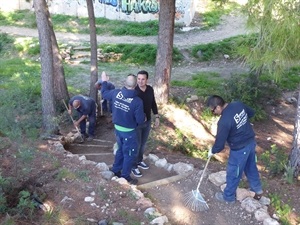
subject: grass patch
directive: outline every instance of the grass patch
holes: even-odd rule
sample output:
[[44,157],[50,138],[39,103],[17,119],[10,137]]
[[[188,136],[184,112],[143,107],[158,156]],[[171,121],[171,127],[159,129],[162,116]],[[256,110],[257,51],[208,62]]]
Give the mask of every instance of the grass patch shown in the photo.
[[253,35],[240,35],[235,37],[227,38],[221,41],[207,44],[202,44],[193,46],[191,50],[192,56],[199,60],[200,61],[209,61],[211,60],[223,58],[226,53],[227,56],[228,54],[231,59],[239,58],[237,57],[243,57],[246,51],[247,49],[247,51],[252,47],[253,47],[256,41],[256,34],[251,34]]
[[[103,44],[98,47],[102,49],[103,53],[110,53],[121,54],[120,61],[124,63],[132,63],[140,65],[154,65],[156,60],[157,47],[156,45],[148,44]],[[173,48],[173,62],[175,63],[180,61],[183,57],[180,52],[177,48]]]
[[[142,36],[150,36],[158,34],[158,21],[137,22],[133,22],[117,20],[111,20],[104,18],[95,18],[96,28],[96,33],[99,35],[103,34],[119,36],[123,35]],[[76,33],[89,34],[89,19],[84,17],[79,17],[66,15],[52,14],[51,17],[53,25],[55,32],[63,32]],[[15,26],[33,28],[37,28],[35,16],[35,12],[28,10],[20,10],[8,13],[0,11],[0,25],[5,26]]]
[[197,94],[201,96],[205,96],[209,93],[215,93],[223,80],[220,75],[216,73],[206,72],[202,72],[192,76],[191,80],[182,81],[178,80],[175,80],[171,81],[171,85],[175,86],[179,86],[190,87],[194,88],[197,90]]

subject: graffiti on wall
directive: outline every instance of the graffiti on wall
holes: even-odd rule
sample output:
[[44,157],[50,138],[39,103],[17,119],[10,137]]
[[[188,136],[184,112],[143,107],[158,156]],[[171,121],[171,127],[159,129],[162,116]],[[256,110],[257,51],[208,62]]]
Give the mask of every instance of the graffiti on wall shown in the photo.
[[97,0],[100,2],[98,3],[110,5],[117,8],[116,9],[117,11],[121,11],[126,14],[129,15],[133,12],[138,13],[144,13],[144,14],[148,13],[152,13],[154,14],[159,12],[159,1],[157,0]]

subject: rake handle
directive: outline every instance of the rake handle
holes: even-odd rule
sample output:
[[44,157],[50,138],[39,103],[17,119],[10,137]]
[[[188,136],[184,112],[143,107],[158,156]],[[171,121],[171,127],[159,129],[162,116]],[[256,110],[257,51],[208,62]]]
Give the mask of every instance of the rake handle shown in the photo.
[[200,178],[199,182],[197,186],[197,190],[199,191],[199,188],[201,183],[203,179],[208,165],[211,158],[210,156],[207,160],[206,164]]
[[[75,122],[71,114],[70,117],[74,126],[79,134],[80,132],[77,126],[75,126],[74,122],[75,124]],[[64,99],[63,98],[63,102],[66,109],[68,112],[68,108],[66,104]]]

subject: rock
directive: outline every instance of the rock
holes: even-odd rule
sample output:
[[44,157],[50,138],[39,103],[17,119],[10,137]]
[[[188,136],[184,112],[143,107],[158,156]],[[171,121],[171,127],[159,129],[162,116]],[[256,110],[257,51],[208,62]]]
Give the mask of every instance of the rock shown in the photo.
[[270,205],[271,201],[270,199],[264,196],[262,196],[260,200],[259,199],[260,204],[267,206]]
[[80,162],[81,161],[86,160],[86,156],[84,155],[83,155],[79,157]]
[[87,196],[89,197],[85,197],[84,201],[87,202],[93,202],[95,198],[93,197]]
[[135,203],[138,205],[142,208],[146,208],[154,206],[153,205],[153,204],[149,198],[141,198]]
[[252,213],[256,210],[262,207],[263,206],[259,203],[260,202],[256,200],[251,197],[248,197],[242,201],[241,204],[242,208],[244,208],[247,212]]
[[263,225],[280,225],[280,224],[277,220],[270,218],[268,218],[263,221]]
[[221,186],[222,184],[226,183],[226,171],[218,171],[220,172],[210,174],[208,178],[211,182],[217,186]]
[[109,169],[109,168],[106,163],[102,162],[98,163],[97,162],[96,167],[101,171],[108,171]]
[[106,180],[111,180],[112,178],[113,176],[114,178],[114,173],[111,171],[103,171],[102,173],[101,171],[101,176]]
[[192,164],[188,164],[180,162],[177,163],[173,165],[173,169],[176,173],[182,175],[180,174],[184,174],[190,171],[193,171],[194,169],[194,165]]
[[257,210],[256,210],[254,214],[256,219],[256,220],[261,221],[259,222],[266,220],[264,219],[270,218],[270,216],[267,211],[268,210],[266,210],[262,208],[261,208]]
[[98,225],[108,225],[107,221],[105,219],[100,221],[99,220]]
[[237,188],[236,195],[236,199],[241,202],[241,201],[247,197],[253,197],[254,195],[254,193],[246,189],[242,188]]
[[159,167],[160,168],[164,168],[166,166],[167,162],[168,161],[164,158],[162,159],[160,159],[155,162],[155,166]]
[[162,216],[158,217],[151,221],[150,224],[154,224],[163,225],[163,224],[168,222],[168,218],[165,216]]
[[153,154],[149,154],[148,156],[149,160],[150,160],[155,163],[158,159],[159,161],[159,157]]

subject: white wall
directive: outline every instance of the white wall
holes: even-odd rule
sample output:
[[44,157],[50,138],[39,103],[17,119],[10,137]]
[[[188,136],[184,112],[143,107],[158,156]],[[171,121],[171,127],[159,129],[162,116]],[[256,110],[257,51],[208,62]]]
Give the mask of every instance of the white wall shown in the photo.
[[[159,0],[95,0],[94,5],[95,17],[104,17],[110,19],[131,21],[135,21],[139,22],[158,19],[159,4]],[[80,17],[87,17],[86,0],[48,0],[49,10],[51,14],[59,14],[72,15]],[[191,22],[194,16],[195,12],[195,2],[198,0],[176,0],[176,22],[182,23],[188,26]],[[0,10],[5,11],[10,11],[22,9],[32,9],[32,0],[29,4],[24,0],[0,0]],[[120,2],[120,5],[117,4]],[[133,11],[136,10],[137,12]]]

